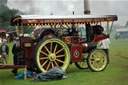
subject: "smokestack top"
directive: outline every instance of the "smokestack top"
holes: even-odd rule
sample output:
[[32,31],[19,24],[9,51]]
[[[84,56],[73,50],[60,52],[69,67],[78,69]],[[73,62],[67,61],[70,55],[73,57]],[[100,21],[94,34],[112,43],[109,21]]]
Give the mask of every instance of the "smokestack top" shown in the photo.
[[84,14],[90,14],[91,13],[90,8],[90,1],[88,0],[84,0]]
[[91,11],[84,11],[84,14],[91,14]]
[[74,16],[74,12],[73,10],[73,14]]

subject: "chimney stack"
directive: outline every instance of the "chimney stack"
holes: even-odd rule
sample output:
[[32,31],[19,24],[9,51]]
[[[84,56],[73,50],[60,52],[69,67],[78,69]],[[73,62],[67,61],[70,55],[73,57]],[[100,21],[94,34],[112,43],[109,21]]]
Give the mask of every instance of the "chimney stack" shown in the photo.
[[91,13],[90,10],[90,1],[88,0],[84,0],[84,14],[90,14]]

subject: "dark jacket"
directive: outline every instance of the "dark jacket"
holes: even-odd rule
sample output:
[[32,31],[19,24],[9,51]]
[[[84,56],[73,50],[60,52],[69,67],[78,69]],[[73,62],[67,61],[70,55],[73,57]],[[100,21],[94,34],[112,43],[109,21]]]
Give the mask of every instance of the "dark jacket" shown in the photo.
[[[9,53],[9,47],[6,45],[5,49],[7,54]],[[0,50],[1,54],[2,52],[2,46],[4,45],[1,45]]]
[[13,52],[14,57],[17,57],[17,53],[21,52],[20,51],[20,48],[18,48],[17,49],[16,44],[14,44],[12,50],[12,54]]

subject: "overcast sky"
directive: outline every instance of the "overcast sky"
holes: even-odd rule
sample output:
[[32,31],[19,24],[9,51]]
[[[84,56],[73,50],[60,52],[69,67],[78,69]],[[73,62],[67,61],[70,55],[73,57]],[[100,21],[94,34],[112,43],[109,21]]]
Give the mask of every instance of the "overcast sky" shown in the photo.
[[[83,14],[84,8],[84,0],[8,0],[8,5],[10,8],[14,8],[19,9],[22,11],[28,13],[26,14],[31,14],[46,15],[50,15],[52,13],[55,15],[71,15],[73,10],[74,12],[75,10],[75,15],[79,15]],[[128,4],[128,0],[89,0],[91,1],[90,4],[91,14],[105,15],[109,14],[113,14],[118,15],[119,19],[117,23],[122,24],[124,25],[128,19],[128,10],[127,12]]]

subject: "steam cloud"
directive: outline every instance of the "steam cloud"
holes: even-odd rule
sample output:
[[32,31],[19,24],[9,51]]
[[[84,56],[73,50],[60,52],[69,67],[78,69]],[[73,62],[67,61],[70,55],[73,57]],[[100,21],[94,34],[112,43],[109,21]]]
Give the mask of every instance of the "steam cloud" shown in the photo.
[[[56,15],[61,15],[59,14],[63,15],[67,14],[71,14],[73,10],[74,11],[78,6],[78,8],[82,8],[82,11],[80,12],[83,12],[83,8],[82,6],[83,2],[82,1],[84,0],[73,0],[75,1],[71,0],[67,1],[69,0],[8,0],[8,6],[10,7],[19,9],[27,14],[37,14],[46,15],[50,15],[52,13]],[[77,4],[78,3],[80,4]]]
[[[83,14],[84,8],[83,4],[84,6],[83,0],[8,0],[8,6],[12,8],[16,8],[19,9],[27,14],[50,15],[51,13],[55,15],[71,15],[73,10],[74,12],[75,10],[75,14],[78,15]],[[128,0],[90,0],[91,5],[90,5],[91,10],[91,14],[97,14],[101,15],[114,14],[118,15],[119,19],[117,23],[119,24],[123,24],[123,26],[128,19],[128,18],[127,14],[128,16],[127,6]]]

